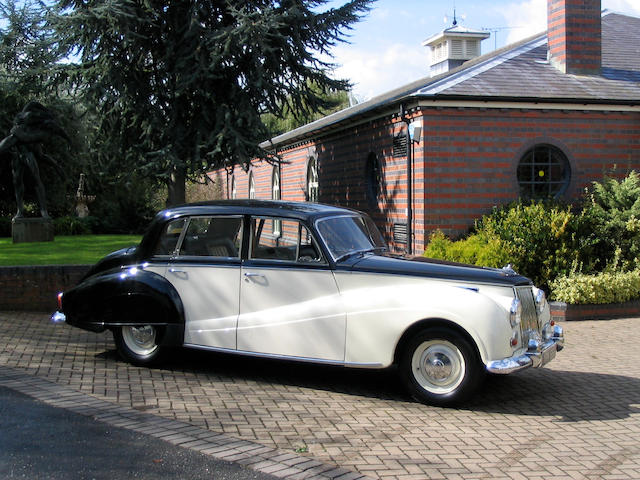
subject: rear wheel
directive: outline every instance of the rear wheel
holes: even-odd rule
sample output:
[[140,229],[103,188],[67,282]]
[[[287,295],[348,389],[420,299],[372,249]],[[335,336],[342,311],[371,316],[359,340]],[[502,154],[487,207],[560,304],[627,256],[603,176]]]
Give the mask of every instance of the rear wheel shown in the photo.
[[145,366],[154,364],[159,361],[164,350],[159,344],[161,337],[161,332],[157,327],[150,325],[141,325],[139,326],[123,326],[118,328],[113,331],[114,339],[119,353],[123,359],[135,365]]
[[421,331],[415,338],[410,341],[402,355],[400,367],[403,380],[410,394],[418,401],[435,405],[446,405],[458,403],[468,398],[479,386],[484,376],[484,370],[473,348],[467,340],[451,330],[442,328],[432,328]]

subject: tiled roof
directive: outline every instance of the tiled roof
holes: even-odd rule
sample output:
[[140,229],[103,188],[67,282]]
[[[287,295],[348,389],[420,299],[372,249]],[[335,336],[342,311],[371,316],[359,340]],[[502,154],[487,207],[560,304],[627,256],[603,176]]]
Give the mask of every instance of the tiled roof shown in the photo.
[[600,76],[573,75],[562,73],[547,62],[547,42],[545,33],[516,48],[493,57],[485,58],[471,66],[463,65],[460,72],[451,75],[451,79],[444,88],[440,85],[444,80],[428,85],[417,91],[415,95],[444,95],[533,99],[549,99],[601,101],[640,101],[640,18],[610,13],[602,17],[602,72]]
[[547,38],[545,32],[469,61],[455,69],[435,77],[427,77],[388,92],[361,104],[356,105],[274,138],[271,142],[264,142],[263,147],[294,142],[320,131],[333,128],[342,123],[382,109],[388,109],[396,102],[419,98],[445,99],[454,97],[463,100],[511,100],[555,102],[576,102],[610,104],[640,104],[640,18],[614,13],[605,12],[602,17],[602,70],[600,76],[575,75],[562,73],[547,62]]

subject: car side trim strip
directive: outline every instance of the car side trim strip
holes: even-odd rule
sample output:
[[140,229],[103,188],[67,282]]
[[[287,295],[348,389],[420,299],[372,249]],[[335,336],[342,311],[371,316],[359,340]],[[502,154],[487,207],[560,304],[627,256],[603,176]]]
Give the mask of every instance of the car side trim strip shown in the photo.
[[184,347],[216,352],[233,354],[238,355],[281,360],[301,362],[328,365],[356,368],[364,368],[379,369],[385,366],[381,363],[370,363],[348,362],[344,362],[336,360],[291,356],[246,351],[191,344],[184,344]]

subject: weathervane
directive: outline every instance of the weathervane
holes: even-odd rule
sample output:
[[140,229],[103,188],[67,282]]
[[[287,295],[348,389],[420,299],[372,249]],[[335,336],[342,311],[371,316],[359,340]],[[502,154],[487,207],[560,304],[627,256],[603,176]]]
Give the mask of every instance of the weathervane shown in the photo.
[[[458,25],[458,21],[457,17],[456,8],[455,2],[453,2],[453,19],[452,26],[454,27]],[[449,16],[445,14],[444,19],[444,23],[447,24],[449,20]],[[466,15],[463,14],[461,17],[463,21],[466,19]]]

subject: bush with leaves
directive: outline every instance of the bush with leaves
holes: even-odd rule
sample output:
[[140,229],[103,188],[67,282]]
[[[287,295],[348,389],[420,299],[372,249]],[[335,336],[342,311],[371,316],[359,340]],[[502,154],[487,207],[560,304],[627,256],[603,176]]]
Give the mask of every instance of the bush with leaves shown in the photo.
[[590,245],[589,250],[584,253],[594,260],[588,271],[592,272],[605,270],[608,265],[615,264],[616,268],[626,271],[631,270],[637,267],[640,254],[640,177],[637,172],[633,171],[620,181],[612,176],[606,176],[602,182],[594,182],[591,190],[586,196],[580,221],[580,236]]
[[448,238],[440,231],[436,231],[431,235],[429,243],[423,255],[429,257],[481,266],[496,267],[502,267],[506,265],[510,262],[507,249],[502,241],[497,238],[490,238],[483,235],[471,235],[465,239],[454,242]]
[[580,264],[581,241],[576,234],[579,220],[572,212],[569,206],[562,206],[553,203],[537,201],[526,204],[520,202],[501,208],[497,208],[489,215],[482,218],[476,225],[476,231],[485,237],[499,239],[504,247],[506,256],[515,269],[521,274],[530,278],[539,286],[548,289],[549,281],[557,276],[569,274]]
[[559,277],[551,282],[552,299],[571,304],[594,304],[621,303],[640,298],[640,269],[627,272],[604,272],[592,275],[582,274],[575,274]]

